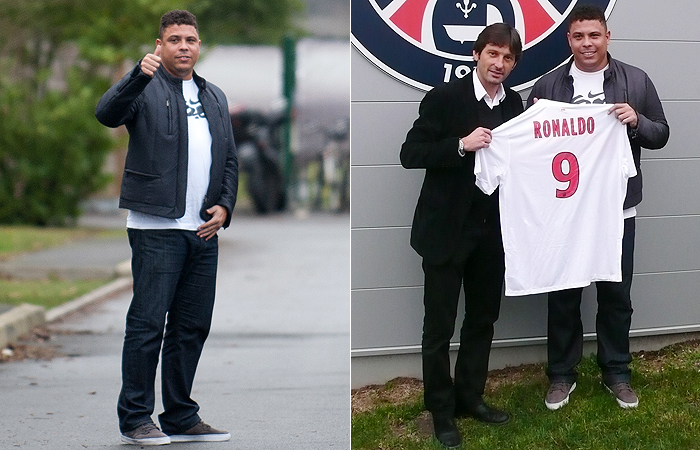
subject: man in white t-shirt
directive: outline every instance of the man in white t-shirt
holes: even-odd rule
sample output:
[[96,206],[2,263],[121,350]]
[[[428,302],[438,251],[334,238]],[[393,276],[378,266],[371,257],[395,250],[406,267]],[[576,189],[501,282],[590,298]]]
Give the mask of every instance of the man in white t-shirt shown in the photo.
[[[128,209],[127,227],[132,253],[133,297],[127,316],[122,361],[122,386],[117,407],[122,443],[136,445],[160,445],[174,442],[230,440],[230,433],[210,427],[198,415],[199,407],[190,395],[199,358],[210,328],[214,303],[218,257],[218,230],[230,223],[237,192],[238,165],[226,98],[221,90],[194,73],[201,45],[195,16],[186,11],[175,10],[163,15],[155,51],[146,55],[130,72],[103,95],[96,109],[97,120],[110,127],[125,125],[130,137],[120,197],[120,207]],[[152,421],[155,399],[154,385],[159,357],[162,365],[162,399],[164,410],[159,416],[160,430]]]
[[[631,386],[629,339],[632,311],[630,292],[632,280],[636,206],[642,199],[641,147],[657,150],[665,145],[669,136],[669,128],[656,89],[646,73],[637,68],[613,59],[607,51],[610,37],[604,13],[598,6],[578,5],[569,16],[568,41],[574,57],[571,62],[544,76],[534,85],[528,100],[529,107],[538,99],[547,99],[570,103],[606,103],[613,104],[610,110],[626,127],[637,172],[636,176],[628,180],[624,206],[624,229],[621,260],[622,282],[596,282],[598,309],[596,324],[598,350],[597,361],[602,373],[603,384],[615,397],[619,405],[624,408],[636,407],[639,399]],[[564,406],[569,400],[569,395],[576,387],[577,376],[576,367],[581,360],[583,348],[583,332],[580,309],[582,287],[552,292],[548,295],[548,359],[547,374],[551,383],[544,402],[548,408],[554,410]]]

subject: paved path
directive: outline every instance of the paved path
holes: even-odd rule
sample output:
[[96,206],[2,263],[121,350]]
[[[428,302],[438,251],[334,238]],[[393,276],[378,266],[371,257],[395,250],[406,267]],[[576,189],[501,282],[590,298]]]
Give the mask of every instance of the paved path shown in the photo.
[[[201,406],[201,415],[207,422],[232,432],[230,443],[170,444],[173,448],[212,449],[350,449],[349,353],[349,219],[347,215],[313,215],[303,220],[284,215],[266,218],[235,217],[231,227],[220,234],[220,256],[218,290],[212,331],[205,347],[192,394]],[[131,296],[126,292],[87,308],[51,326],[61,332],[49,343],[68,356],[46,361],[28,361],[0,364],[0,449],[36,449],[127,448],[120,445],[116,414],[116,400],[120,385],[120,355],[126,310]]]

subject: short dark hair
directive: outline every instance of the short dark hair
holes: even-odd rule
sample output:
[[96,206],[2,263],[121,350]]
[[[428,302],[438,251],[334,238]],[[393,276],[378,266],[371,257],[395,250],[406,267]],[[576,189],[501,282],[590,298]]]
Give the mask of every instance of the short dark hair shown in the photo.
[[522,44],[520,36],[517,30],[508,24],[504,23],[495,23],[484,28],[477,38],[473,46],[473,50],[478,54],[489,44],[501,47],[508,47],[515,56],[515,62],[518,62],[522,54]]
[[596,20],[600,22],[607,31],[607,25],[604,11],[598,5],[584,4],[575,7],[569,15],[569,29],[571,29],[571,25],[575,22],[589,20]]
[[196,17],[188,11],[184,10],[173,10],[164,14],[161,18],[159,33],[159,37],[162,39],[166,28],[172,25],[192,25],[199,34]]

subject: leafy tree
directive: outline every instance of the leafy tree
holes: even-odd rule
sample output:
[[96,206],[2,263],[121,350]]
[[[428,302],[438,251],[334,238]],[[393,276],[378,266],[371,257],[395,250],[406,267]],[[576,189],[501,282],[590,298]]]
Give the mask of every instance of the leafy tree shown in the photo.
[[203,41],[209,43],[234,44],[265,44],[278,45],[285,34],[291,33],[299,35],[303,34],[302,30],[295,27],[292,22],[294,15],[300,13],[303,8],[303,3],[299,0],[193,0],[186,2],[188,9],[196,15]]
[[115,137],[94,119],[94,106],[107,88],[126,71],[125,62],[134,63],[153,47],[162,13],[172,9],[188,9],[197,15],[203,40],[206,44],[227,43],[277,43],[284,32],[302,32],[293,28],[292,16],[302,10],[300,0],[102,0],[98,2],[79,0],[0,0],[0,151],[0,223],[64,224],[78,217],[80,201],[102,188],[108,180],[101,170],[105,157],[115,147]]

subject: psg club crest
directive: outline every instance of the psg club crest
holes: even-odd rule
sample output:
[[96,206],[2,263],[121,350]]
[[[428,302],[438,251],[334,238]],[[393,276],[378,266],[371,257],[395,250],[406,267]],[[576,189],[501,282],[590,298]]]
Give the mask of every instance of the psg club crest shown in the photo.
[[[488,25],[499,22],[509,23],[519,31],[523,44],[523,57],[507,80],[507,84],[517,90],[528,88],[541,76],[562,64],[571,54],[566,37],[568,26],[566,18],[579,0],[351,0],[351,23],[352,43],[361,53],[382,70],[401,81],[420,89],[427,90],[441,83],[466,76],[473,68],[472,46],[479,33]],[[585,3],[600,5],[608,18],[616,0],[585,0]]]

